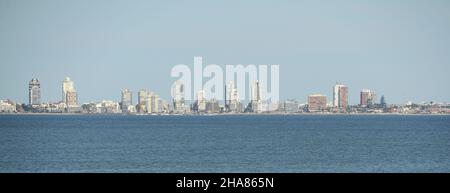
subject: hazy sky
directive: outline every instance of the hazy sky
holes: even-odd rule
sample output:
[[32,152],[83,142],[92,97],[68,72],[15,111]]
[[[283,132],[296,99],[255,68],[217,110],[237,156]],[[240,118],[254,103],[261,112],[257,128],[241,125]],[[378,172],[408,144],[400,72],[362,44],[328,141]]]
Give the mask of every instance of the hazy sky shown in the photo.
[[151,90],[169,100],[171,85],[175,79],[170,77],[170,71],[175,64],[193,64],[193,56],[203,56],[205,64],[280,64],[280,99],[294,98],[304,103],[308,94],[317,93],[325,94],[331,101],[333,85],[338,81],[349,86],[350,104],[358,103],[360,90],[366,88],[376,91],[378,95],[384,94],[388,103],[404,103],[408,101],[420,101],[450,102],[450,1],[379,0],[329,1],[260,1],[177,1],[47,0],[0,0],[0,99],[9,98],[19,102],[27,102],[28,82],[35,76],[41,81],[42,101],[58,101],[61,97],[61,83],[65,76],[70,76],[75,82],[80,102],[98,101],[104,99],[119,101],[121,88],[131,88],[134,92],[134,101],[138,100],[136,91],[142,88]]

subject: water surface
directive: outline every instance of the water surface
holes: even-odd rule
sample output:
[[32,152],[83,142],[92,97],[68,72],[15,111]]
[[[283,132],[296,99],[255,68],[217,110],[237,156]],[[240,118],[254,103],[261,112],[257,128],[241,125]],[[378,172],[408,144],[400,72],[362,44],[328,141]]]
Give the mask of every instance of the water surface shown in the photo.
[[282,115],[192,116],[165,116],[81,115],[0,115],[0,172],[450,172],[450,116],[344,115]]

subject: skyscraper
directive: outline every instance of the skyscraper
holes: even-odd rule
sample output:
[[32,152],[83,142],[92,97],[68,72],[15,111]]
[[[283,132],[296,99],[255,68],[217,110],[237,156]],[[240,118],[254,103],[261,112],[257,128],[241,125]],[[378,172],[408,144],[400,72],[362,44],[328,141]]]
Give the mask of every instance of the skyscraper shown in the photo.
[[148,98],[148,91],[147,91],[143,89],[141,89],[138,93],[138,102],[136,110],[140,113],[145,113],[147,109],[146,110],[146,105]]
[[159,95],[155,94],[154,94],[151,99],[152,99],[152,111],[150,112],[155,113],[160,113],[161,111],[160,112],[161,101]]
[[383,108],[387,107],[387,105],[384,95],[382,95],[380,100],[380,104]]
[[173,86],[172,89],[173,103],[173,105],[174,111],[179,113],[181,112],[185,112],[186,108],[185,107],[184,88],[184,86],[182,82],[180,81],[176,81]]
[[363,106],[371,105],[375,102],[376,98],[376,93],[373,91],[367,89],[363,89],[360,93],[360,105]]
[[76,89],[75,89],[73,80],[72,82],[69,77],[66,77],[62,85],[62,101],[67,105],[65,106],[69,108],[73,107],[77,107],[78,106],[77,95]]
[[228,109],[229,111],[238,113],[243,111],[243,107],[242,104],[239,99],[238,91],[233,81],[231,81],[227,86],[227,95],[228,103],[227,101]]
[[308,95],[308,111],[311,112],[316,112],[325,110],[327,106],[327,102],[326,97],[325,95],[318,94]]
[[39,105],[41,100],[40,83],[38,79],[37,78],[33,78],[29,83],[29,104],[32,105]]
[[206,104],[205,91],[203,90],[199,90],[197,93],[197,99],[198,111],[201,112],[205,112],[206,110]]
[[261,110],[262,103],[261,98],[262,100],[260,84],[258,80],[257,80],[253,82],[251,90],[252,91],[251,94],[252,94],[251,99],[251,104],[252,110],[253,112],[257,112]]
[[78,100],[77,92],[75,91],[67,91],[66,96],[66,104],[68,108],[78,107],[78,102],[77,98]]
[[146,104],[146,111],[149,113],[157,113],[161,112],[159,110],[160,103],[159,105],[159,96],[153,93],[153,92],[149,92],[147,97]]
[[132,91],[129,89],[124,89],[123,91],[122,89],[121,98],[121,106],[122,112],[128,112],[128,107],[132,105]]
[[333,92],[333,106],[338,109],[345,112],[347,110],[348,104],[348,87],[344,85],[340,84],[336,84],[334,87]]
[[74,85],[73,81],[71,81],[69,77],[66,77],[63,82],[62,87],[62,100],[65,104],[66,102],[66,95],[68,91],[74,91],[75,89],[74,90]]
[[257,101],[261,100],[261,93],[260,84],[258,80],[257,80],[253,82],[252,87],[252,101]]
[[206,112],[209,113],[218,113],[220,109],[219,104],[219,102],[214,98],[212,98],[212,99],[206,102]]

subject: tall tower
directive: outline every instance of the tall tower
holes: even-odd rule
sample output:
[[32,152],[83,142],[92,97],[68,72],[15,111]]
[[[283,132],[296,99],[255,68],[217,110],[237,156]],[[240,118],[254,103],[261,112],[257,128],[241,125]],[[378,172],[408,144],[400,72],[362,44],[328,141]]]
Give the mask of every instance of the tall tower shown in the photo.
[[121,107],[123,112],[124,112],[128,111],[128,107],[132,105],[132,91],[129,89],[124,89],[123,91],[122,89],[121,98],[121,102],[122,106]]
[[206,110],[206,104],[205,91],[203,90],[199,90],[197,93],[197,99],[198,111],[203,112],[207,111]]
[[29,83],[29,104],[32,105],[39,105],[41,101],[40,83],[38,79],[37,78],[33,78]]
[[258,80],[257,80],[253,82],[252,87],[252,101],[257,101],[261,100],[261,93],[260,84]]
[[138,93],[138,100],[137,111],[140,113],[142,113],[146,112],[146,106],[148,99],[148,94],[149,94],[147,90],[141,89]]
[[74,86],[74,82],[69,79],[71,78],[67,77],[66,77],[62,85],[62,100],[66,105],[68,107],[77,107],[78,105],[78,99],[76,90]]
[[373,91],[367,89],[363,89],[360,93],[360,105],[363,106],[371,105],[375,102],[376,98],[376,93]]
[[172,88],[173,104],[174,110],[177,112],[183,112],[186,110],[185,107],[185,100],[184,96],[185,92],[184,84],[180,81],[176,81],[173,86]]
[[261,110],[262,104],[262,95],[259,81],[257,80],[253,82],[251,90],[251,95],[252,93],[251,100],[251,105],[253,112],[258,112]]
[[73,80],[72,82],[69,77],[66,77],[63,82],[62,87],[62,100],[65,104],[66,102],[67,96],[66,98],[67,92],[71,91],[75,91]]
[[160,107],[159,100],[159,96],[152,92],[149,92],[147,96],[147,99],[145,103],[145,108],[148,114],[149,113],[159,113],[159,105]]
[[348,87],[344,85],[340,84],[336,84],[333,89],[333,106],[336,108],[338,108],[344,111],[346,111],[348,104]]

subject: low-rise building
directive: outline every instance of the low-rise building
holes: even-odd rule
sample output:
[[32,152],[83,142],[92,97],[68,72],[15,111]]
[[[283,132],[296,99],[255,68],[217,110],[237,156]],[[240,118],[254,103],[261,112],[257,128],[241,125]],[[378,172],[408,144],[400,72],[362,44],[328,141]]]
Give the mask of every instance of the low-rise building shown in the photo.
[[324,95],[318,94],[308,95],[308,111],[311,112],[317,112],[324,111],[327,107],[327,103],[326,96]]

